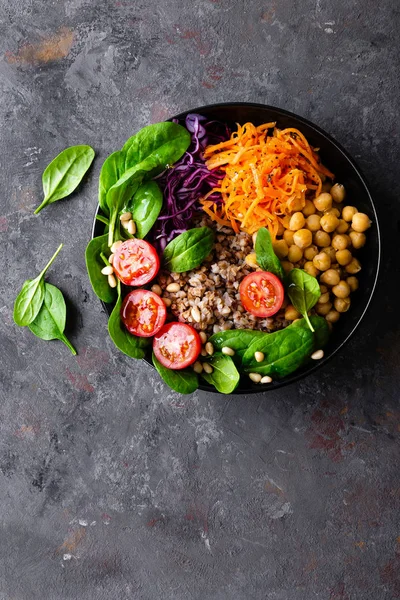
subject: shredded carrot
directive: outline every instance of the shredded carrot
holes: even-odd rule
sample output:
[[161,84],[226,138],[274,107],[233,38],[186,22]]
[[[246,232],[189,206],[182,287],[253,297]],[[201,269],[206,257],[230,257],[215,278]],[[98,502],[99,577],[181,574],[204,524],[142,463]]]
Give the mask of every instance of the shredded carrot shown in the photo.
[[[334,175],[321,163],[318,155],[301,132],[294,128],[279,130],[274,122],[256,126],[251,123],[237,126],[237,131],[232,134],[230,140],[205,148],[204,156],[208,170],[219,169],[224,171],[225,175],[218,187],[210,191],[201,201],[204,211],[214,220],[222,225],[231,226],[236,233],[241,229],[252,234],[262,227],[267,227],[274,240],[282,224],[282,218],[304,208],[307,199],[313,199],[321,193],[323,179],[327,177],[333,179]],[[220,192],[223,201],[217,204],[207,198],[215,192]]]

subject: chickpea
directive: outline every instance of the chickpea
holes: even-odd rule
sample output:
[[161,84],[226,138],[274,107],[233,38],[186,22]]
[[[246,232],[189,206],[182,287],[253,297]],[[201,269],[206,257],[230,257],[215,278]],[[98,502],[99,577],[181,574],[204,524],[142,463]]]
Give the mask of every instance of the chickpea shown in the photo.
[[294,238],[293,238],[296,245],[297,246],[303,250],[312,244],[312,233],[307,229],[300,229],[294,233]]
[[329,233],[333,232],[339,224],[339,220],[337,216],[333,214],[326,214],[321,217],[320,223],[321,227],[321,228],[325,231]]
[[332,246],[329,246],[322,249],[322,252],[327,254],[330,258],[332,263],[336,261],[336,252]]
[[330,302],[325,303],[321,304],[318,302],[315,306],[315,310],[317,313],[318,314],[322,316],[326,316],[330,311],[332,308],[332,303]]
[[315,266],[312,261],[308,261],[304,264],[303,268],[308,274],[314,276],[312,277],[316,277],[318,276],[320,272]]
[[314,234],[314,243],[319,247],[327,247],[331,245],[331,238],[328,233],[320,230],[321,231],[316,231]]
[[353,292],[357,290],[359,286],[359,283],[357,277],[353,276],[349,276],[346,280],[350,288],[351,292]]
[[288,253],[288,246],[285,240],[281,240],[277,240],[273,245],[273,247],[275,254],[279,257],[277,258],[282,259],[286,257]]
[[302,210],[303,215],[306,217],[307,217],[315,213],[316,211],[316,209],[312,201],[308,200],[306,200],[304,208]]
[[366,237],[364,233],[359,232],[355,231],[351,231],[349,235],[352,244],[355,249],[359,249],[365,245],[366,241]]
[[324,272],[321,276],[320,281],[328,286],[333,286],[338,284],[340,280],[340,275],[337,270],[336,270],[332,268]]
[[311,246],[307,247],[304,251],[304,256],[306,260],[311,261],[318,253],[318,249],[316,245],[312,244]]
[[323,304],[329,302],[330,298],[330,293],[328,292],[322,293],[318,301],[319,304]]
[[340,210],[338,208],[334,207],[323,213],[326,215],[333,215],[339,218],[340,216]]
[[285,215],[282,220],[284,228],[287,229],[289,229],[290,218],[292,218],[288,215]]
[[357,212],[359,213],[354,214],[352,220],[352,228],[355,232],[361,233],[365,231],[370,227],[372,222],[369,218],[365,213],[361,213]]
[[348,311],[351,302],[349,297],[345,297],[347,298],[335,298],[334,303],[335,310],[339,312],[339,313],[343,313]]
[[297,263],[298,262],[302,259],[303,255],[303,251],[297,245],[293,245],[289,247],[288,257],[286,258],[293,263]]
[[331,193],[323,192],[314,200],[314,204],[317,210],[324,211],[329,210],[332,206],[332,196],[329,194]]
[[350,295],[350,287],[346,281],[342,279],[339,283],[332,288],[332,291],[335,296],[339,298],[345,298]]
[[348,222],[352,221],[353,217],[358,211],[356,207],[350,206],[345,206],[342,211],[342,218],[347,222]]
[[313,260],[313,265],[318,269],[321,271],[325,271],[329,269],[331,266],[331,260],[327,253],[321,252],[315,256]]
[[277,234],[278,236],[282,236],[285,230],[285,228],[281,222],[279,221],[278,220],[278,225]]
[[349,244],[348,245],[348,240],[346,236],[338,234],[333,237],[332,241],[332,245],[335,250],[345,250]]
[[323,294],[329,291],[327,287],[324,285],[320,285],[320,290],[322,295]]
[[361,265],[357,258],[353,258],[349,264],[345,266],[345,268],[346,272],[350,274],[354,274],[358,273],[361,269]]
[[338,321],[340,317],[340,313],[339,312],[335,310],[332,310],[328,312],[328,313],[325,317],[325,318],[328,322],[329,323],[334,323]]
[[320,222],[320,218],[318,215],[314,214],[309,216],[308,216],[306,220],[306,226],[310,231],[314,232],[318,231],[321,227]]
[[293,235],[294,237],[294,232],[290,230],[285,230],[283,234],[283,238],[289,247],[293,245],[294,244]]
[[293,305],[289,304],[286,309],[285,312],[285,319],[290,321],[294,321],[296,319],[301,318],[301,314],[295,309]]
[[290,272],[294,267],[293,263],[289,262],[291,261],[285,261],[285,260],[281,262],[282,267],[286,274]]
[[295,231],[299,230],[304,227],[305,222],[305,218],[302,212],[294,212],[290,219],[289,226],[289,230]]
[[336,229],[336,232],[340,234],[342,234],[346,232],[349,228],[349,225],[343,218],[339,219],[339,224]]
[[347,249],[343,249],[345,250],[340,250],[336,252],[336,260],[339,265],[344,266],[348,265],[352,260],[352,257],[353,259],[351,252]]
[[335,202],[339,203],[343,202],[346,196],[346,192],[344,187],[341,183],[337,183],[332,186],[332,187],[330,192],[332,197]]

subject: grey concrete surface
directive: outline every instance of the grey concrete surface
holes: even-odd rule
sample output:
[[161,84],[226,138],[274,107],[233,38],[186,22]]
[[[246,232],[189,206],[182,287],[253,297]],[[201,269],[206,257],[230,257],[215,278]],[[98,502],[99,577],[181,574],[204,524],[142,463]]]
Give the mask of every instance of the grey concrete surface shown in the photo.
[[[0,0],[0,231],[2,264],[0,314],[0,600],[313,600],[387,600],[400,597],[399,356],[398,300],[399,226],[399,2],[392,0],[280,0],[158,0]],[[264,395],[229,398],[199,393],[185,399],[167,389],[145,363],[134,364],[115,349],[106,334],[106,317],[89,286],[83,260],[96,202],[96,182],[102,160],[142,126],[204,103],[235,100],[265,102],[297,112],[325,128],[353,154],[369,177],[382,222],[385,251],[379,290],[361,330],[328,367],[298,384]],[[74,358],[60,342],[45,343],[12,323],[12,304],[21,283],[40,268],[62,240],[66,245],[47,277],[64,291],[69,307],[68,333],[80,353]],[[35,216],[32,211],[41,201],[41,173],[47,164],[65,145],[89,143],[97,150],[96,162],[80,192]]]

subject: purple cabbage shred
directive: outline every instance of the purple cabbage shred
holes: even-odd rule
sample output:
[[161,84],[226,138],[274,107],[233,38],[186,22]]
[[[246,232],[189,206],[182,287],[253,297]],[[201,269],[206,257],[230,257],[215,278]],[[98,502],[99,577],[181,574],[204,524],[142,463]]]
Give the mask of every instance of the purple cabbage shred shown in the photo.
[[[202,115],[194,114],[188,114],[185,120],[185,126],[191,134],[191,143],[188,150],[184,155],[172,168],[168,168],[156,178],[163,192],[164,200],[163,208],[153,229],[153,243],[161,253],[169,241],[189,228],[191,220],[196,212],[200,209],[199,199],[219,184],[224,175],[222,171],[209,171],[206,166],[203,157],[204,150],[208,144],[216,144],[229,139],[231,132],[227,126],[217,121],[211,121]],[[221,202],[220,193],[215,192],[207,198],[216,202]]]

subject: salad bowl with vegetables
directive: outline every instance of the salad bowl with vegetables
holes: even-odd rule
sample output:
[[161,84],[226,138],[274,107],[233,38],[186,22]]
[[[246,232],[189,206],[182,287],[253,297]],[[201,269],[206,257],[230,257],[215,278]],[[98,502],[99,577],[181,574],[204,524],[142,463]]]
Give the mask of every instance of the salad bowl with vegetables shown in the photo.
[[376,283],[380,257],[379,229],[375,210],[366,182],[351,158],[332,138],[308,121],[280,109],[262,105],[241,103],[200,107],[164,122],[144,127],[105,160],[100,173],[98,202],[92,236],[86,251],[86,263],[91,285],[109,313],[108,332],[118,349],[133,359],[146,359],[173,390],[186,394],[199,389],[227,394],[257,392],[278,388],[314,371],[336,353],[354,332],[366,311]]

